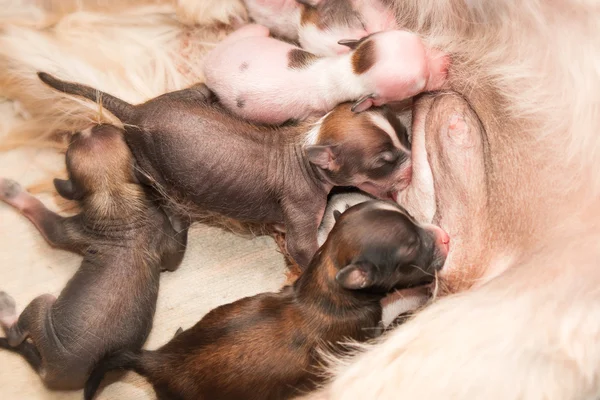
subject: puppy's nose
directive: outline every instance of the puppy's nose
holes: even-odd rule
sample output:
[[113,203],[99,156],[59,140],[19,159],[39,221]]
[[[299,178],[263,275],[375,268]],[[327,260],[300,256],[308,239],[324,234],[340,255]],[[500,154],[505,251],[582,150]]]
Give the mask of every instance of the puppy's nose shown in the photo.
[[428,227],[433,233],[435,238],[436,244],[439,248],[444,254],[446,256],[448,255],[449,251],[450,242],[450,238],[448,234],[442,229],[437,226],[433,225],[429,225]]

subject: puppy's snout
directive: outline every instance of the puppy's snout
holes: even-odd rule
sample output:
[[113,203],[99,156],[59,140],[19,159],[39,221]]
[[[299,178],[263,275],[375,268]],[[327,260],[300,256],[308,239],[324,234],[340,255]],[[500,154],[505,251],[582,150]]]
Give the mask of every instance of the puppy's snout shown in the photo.
[[446,258],[450,249],[450,238],[448,234],[442,229],[437,226],[433,225],[428,225],[427,228],[430,232],[431,231],[434,237],[436,246],[440,252]]
[[450,237],[445,231],[438,227],[434,227],[434,234],[436,239],[436,243],[442,251],[445,257],[446,256],[447,256],[449,252],[450,246]]

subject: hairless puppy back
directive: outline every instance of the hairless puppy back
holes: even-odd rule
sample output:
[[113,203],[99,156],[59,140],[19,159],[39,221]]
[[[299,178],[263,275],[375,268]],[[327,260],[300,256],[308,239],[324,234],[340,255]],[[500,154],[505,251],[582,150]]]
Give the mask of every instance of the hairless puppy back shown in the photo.
[[281,127],[254,125],[233,115],[214,102],[213,95],[204,84],[163,95],[136,106],[87,86],[59,80],[41,72],[39,78],[56,89],[98,101],[125,124],[125,138],[136,159],[138,166],[159,191],[177,203],[187,205],[186,213],[194,214],[195,210],[210,211],[243,221],[281,224],[285,226],[287,252],[304,269],[317,249],[317,230],[326,205],[327,195],[334,186],[355,186],[378,197],[387,197],[408,185],[411,173],[410,153],[406,129],[388,108],[374,108],[362,113],[352,113],[350,103],[341,104],[319,120]]
[[354,101],[353,111],[363,111],[371,107],[404,100],[425,91],[439,90],[445,83],[449,60],[448,56],[437,50],[428,48],[417,35],[406,31],[395,30],[376,33],[358,40],[347,40],[340,42],[352,49],[349,54],[327,57],[319,57],[298,47],[270,37],[268,29],[259,25],[247,25],[234,32],[220,43],[206,57],[203,65],[206,85],[217,95],[220,101],[228,110],[248,120],[260,123],[280,124],[290,119],[301,120],[311,116],[320,116],[334,108],[339,103]]
[[135,350],[141,348],[151,329],[156,304],[160,269],[176,270],[183,256],[187,238],[187,229],[175,221],[171,221],[139,183],[135,175],[133,157],[123,139],[121,130],[109,125],[100,125],[74,135],[67,151],[66,160],[69,180],[55,179],[55,186],[60,196],[80,202],[82,213],[71,217],[63,217],[47,209],[40,201],[23,190],[15,181],[0,178],[0,200],[14,207],[34,224],[50,245],[83,255],[81,266],[57,298],[49,294],[38,296],[17,317],[15,301],[5,292],[0,292],[0,323],[6,334],[6,338],[0,338],[0,347],[21,354],[40,375],[46,386],[56,389],[81,389],[97,362],[107,355],[127,349]]

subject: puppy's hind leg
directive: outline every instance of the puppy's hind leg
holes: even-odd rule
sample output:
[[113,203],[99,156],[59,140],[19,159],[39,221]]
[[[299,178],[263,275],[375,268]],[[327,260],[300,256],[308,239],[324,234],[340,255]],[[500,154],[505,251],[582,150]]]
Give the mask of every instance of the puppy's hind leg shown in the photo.
[[38,373],[41,371],[42,361],[41,357],[36,347],[31,343],[24,341],[19,345],[14,347],[9,345],[7,338],[0,338],[0,348],[19,354],[23,357],[34,370],[34,371]]
[[[0,306],[4,308],[0,312],[3,316],[0,322],[5,332],[8,343],[11,347],[19,346],[28,337],[32,337],[34,343],[38,344],[48,342],[44,339],[46,335],[46,319],[52,305],[56,299],[53,295],[47,294],[39,296],[32,301],[25,309],[17,319],[15,318],[16,314],[14,306],[14,300],[4,292],[0,292]],[[8,317],[11,313],[11,302],[12,304],[12,317]]]
[[72,218],[66,218],[59,215],[46,208],[41,201],[24,190],[19,183],[10,179],[6,179],[0,178],[0,200],[10,205],[16,209],[33,223],[51,246],[76,252],[80,252],[84,244],[76,226],[73,222]]
[[[0,348],[2,348],[19,354],[24,357],[26,361],[30,364],[35,371],[39,373],[41,366],[41,357],[35,346],[31,343],[24,341],[15,346],[11,345],[8,338],[0,338]],[[8,332],[12,329],[12,327],[17,325],[16,305],[14,299],[5,292],[0,292],[0,324],[5,331]]]
[[190,224],[189,221],[185,221],[179,217],[171,216],[170,220],[173,231],[173,236],[169,235],[166,239],[165,250],[163,254],[161,262],[163,271],[168,271],[172,272],[176,270],[182,262],[187,246],[188,236],[188,232]]
[[4,291],[0,291],[0,325],[4,330],[16,323],[17,319],[16,308],[16,304],[13,298]]

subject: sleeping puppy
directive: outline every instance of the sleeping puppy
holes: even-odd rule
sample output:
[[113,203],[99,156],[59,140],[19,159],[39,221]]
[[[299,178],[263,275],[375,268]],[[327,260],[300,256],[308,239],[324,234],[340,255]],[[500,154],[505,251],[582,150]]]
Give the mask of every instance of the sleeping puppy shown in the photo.
[[[382,313],[382,324],[384,328],[390,329],[404,322],[420,307],[426,304],[431,297],[432,293],[432,289],[431,285],[425,285],[423,286],[410,288],[393,292],[387,295],[381,302],[383,310]],[[324,243],[340,215],[345,212],[353,206],[374,199],[365,193],[354,191],[337,193],[331,196],[329,200],[320,226],[318,232],[318,241],[320,246]],[[444,244],[449,244],[449,237],[444,237]]]
[[340,104],[320,119],[279,127],[252,124],[233,115],[214,101],[214,95],[204,84],[165,94],[136,106],[85,85],[62,81],[48,74],[40,73],[40,79],[57,90],[99,102],[125,124],[125,138],[143,175],[177,207],[186,207],[185,215],[209,211],[245,222],[285,225],[286,250],[300,267],[305,269],[318,248],[317,232],[326,204],[328,194],[334,186],[353,186],[381,198],[388,198],[409,184],[411,172],[411,158],[406,129],[390,109],[374,107],[362,113],[353,113],[349,103]]
[[421,227],[400,207],[390,202],[374,200],[357,205],[342,214],[324,245],[320,248],[305,272],[292,286],[287,286],[278,293],[264,293],[216,308],[191,328],[178,334],[168,343],[156,351],[119,351],[96,369],[86,387],[86,399],[91,399],[106,372],[118,368],[133,370],[147,378],[153,385],[159,399],[191,399],[250,400],[285,399],[311,389],[319,382],[323,359],[320,350],[341,351],[345,348],[340,342],[350,340],[365,341],[378,335],[382,313],[380,301],[391,289],[409,287],[433,281],[436,271],[443,266],[448,250],[444,238],[448,236],[438,227]]
[[55,187],[62,197],[79,202],[82,212],[72,217],[62,217],[47,209],[40,201],[23,190],[17,182],[7,179],[0,179],[0,200],[16,208],[33,223],[51,246],[78,253],[84,256],[81,266],[57,298],[49,294],[36,297],[17,318],[14,299],[4,292],[0,292],[0,323],[6,334],[6,338],[0,338],[0,347],[21,354],[40,376],[47,387],[60,390],[82,388],[95,364],[106,355],[126,349],[135,350],[141,348],[151,329],[157,299],[160,269],[175,271],[183,257],[187,239],[187,228],[170,219],[149,197],[135,177],[133,158],[119,129],[108,125],[100,125],[74,135],[65,156],[69,180],[55,180]]

